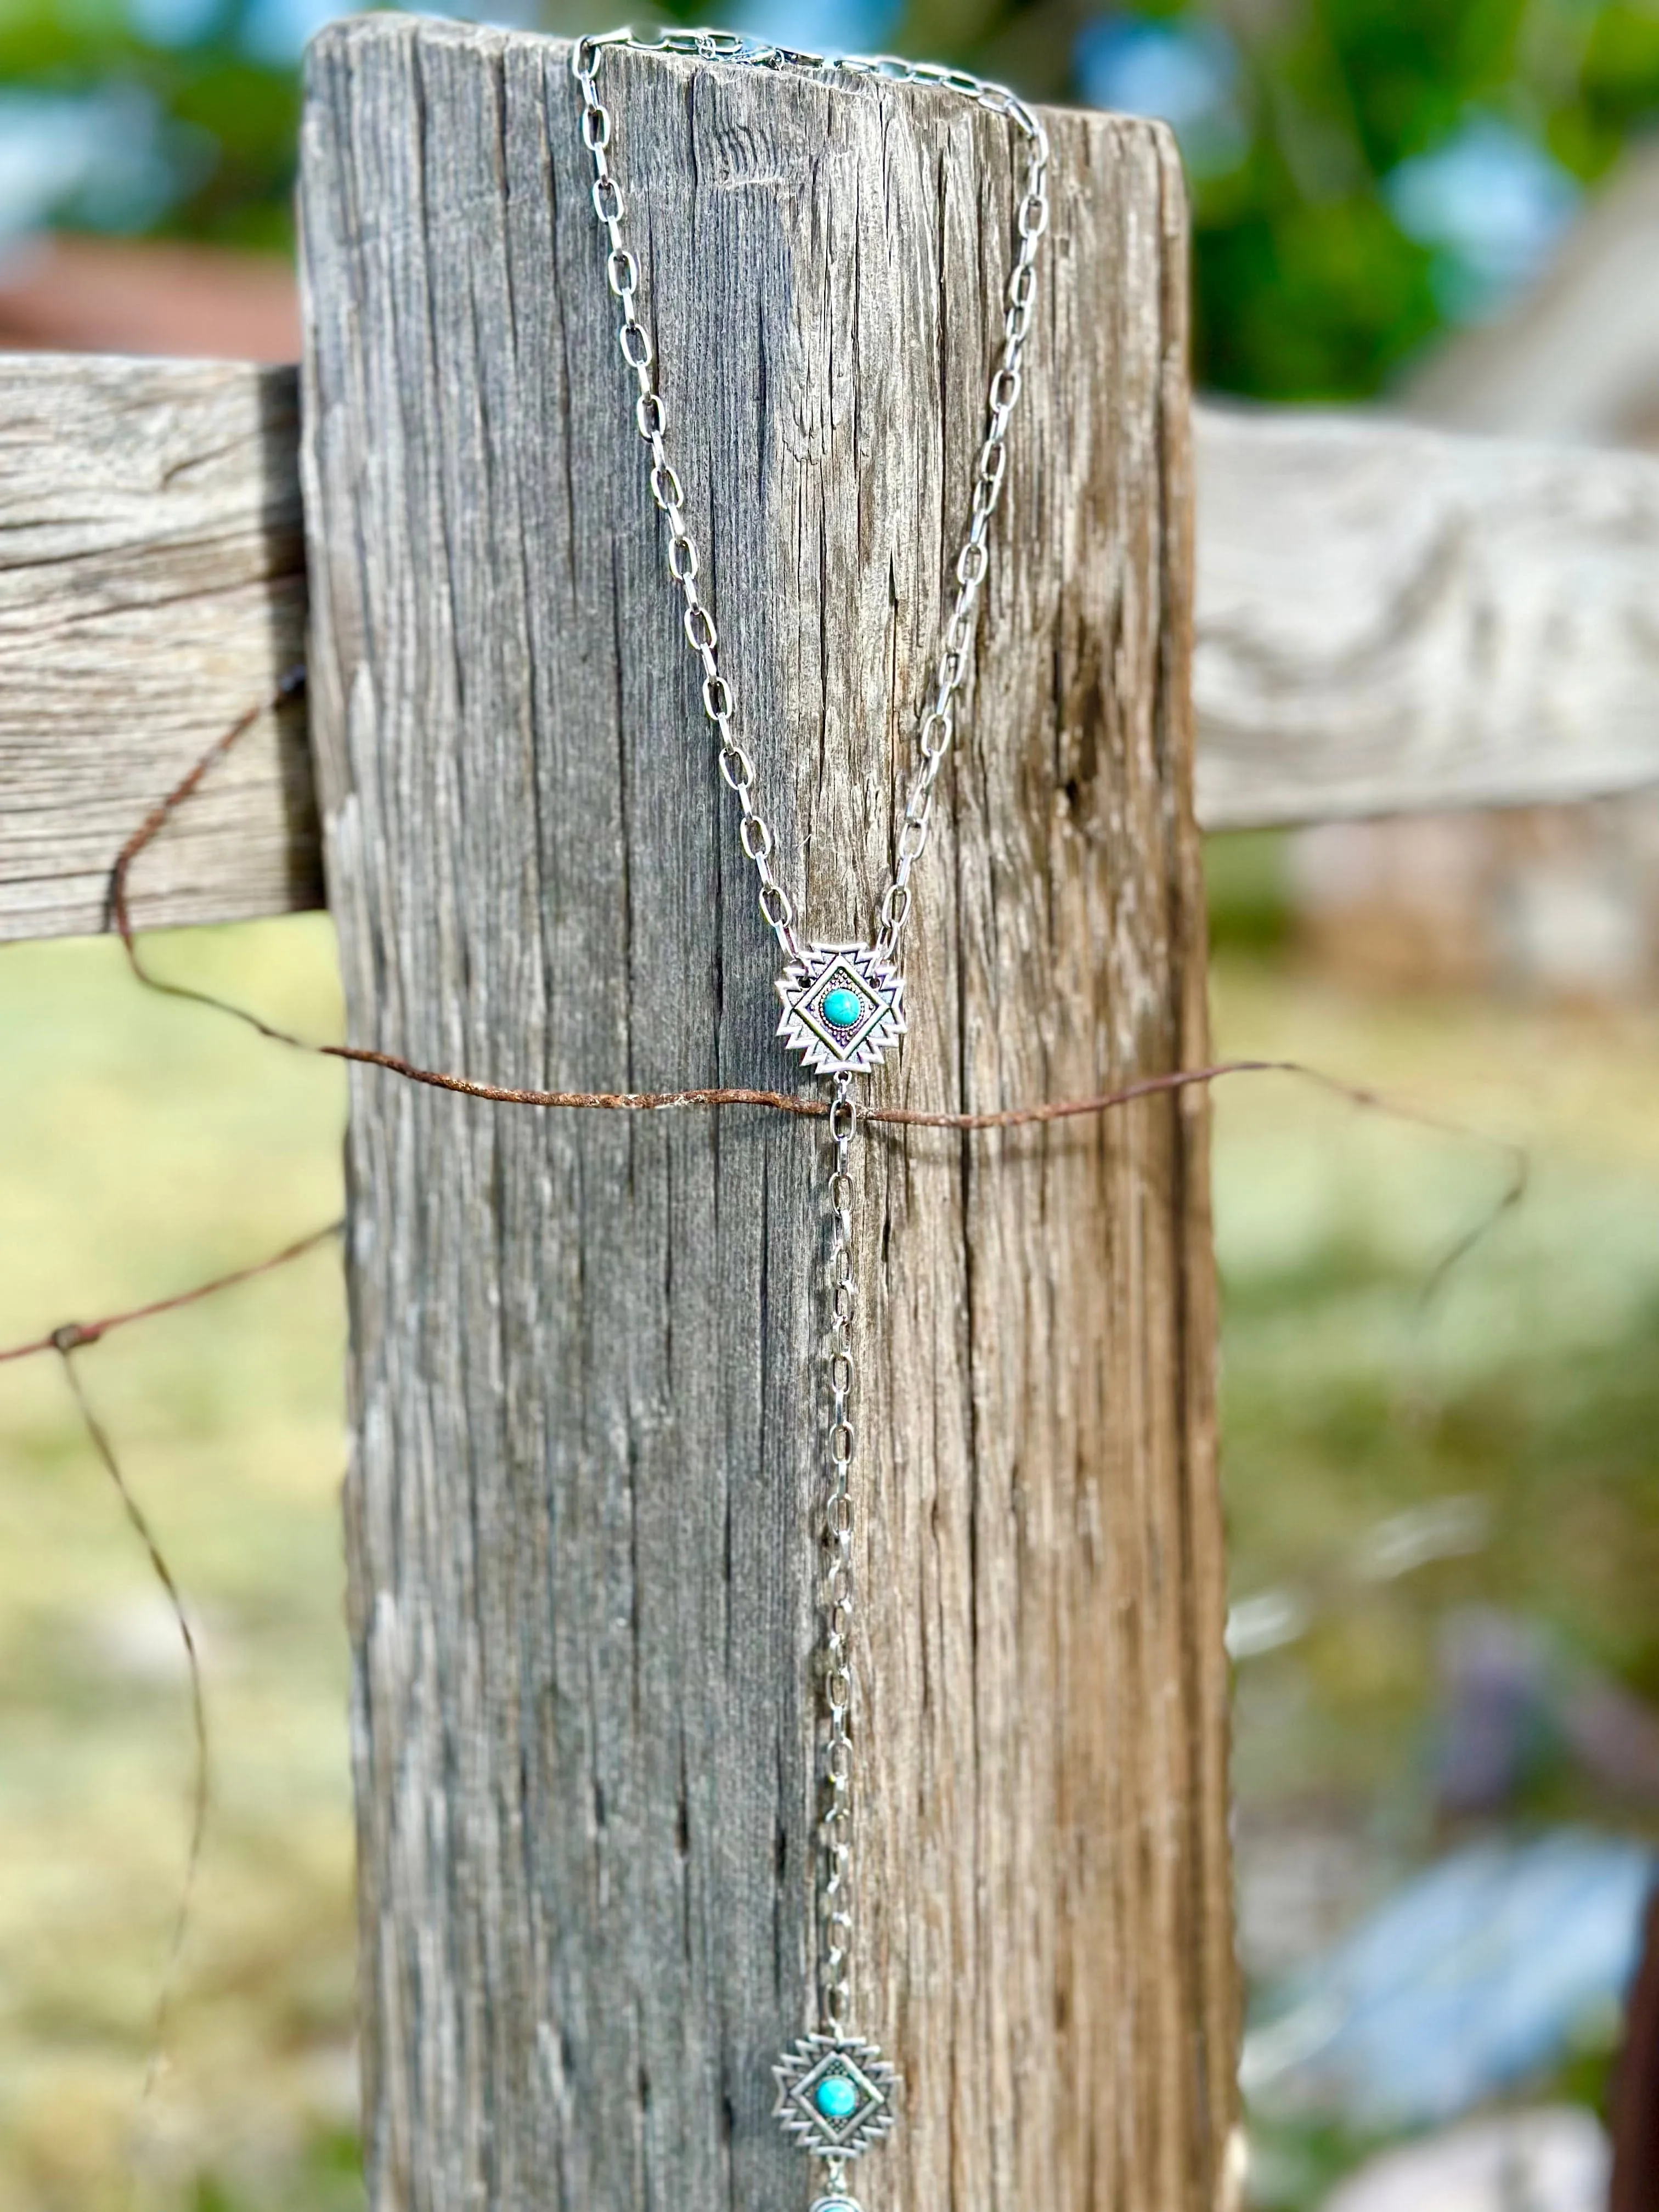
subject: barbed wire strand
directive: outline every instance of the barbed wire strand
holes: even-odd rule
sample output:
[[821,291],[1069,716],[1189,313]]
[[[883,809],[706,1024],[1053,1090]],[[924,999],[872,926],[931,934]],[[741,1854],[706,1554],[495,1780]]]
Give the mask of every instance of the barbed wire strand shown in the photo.
[[[130,915],[129,882],[133,864],[216,764],[266,712],[275,712],[302,696],[307,678],[302,664],[286,671],[270,696],[240,717],[153,810],[123,847],[112,868],[108,899],[109,915],[135,976],[152,989],[221,1012],[290,1048],[386,1070],[407,1080],[489,1102],[548,1109],[657,1111],[748,1106],[815,1120],[827,1116],[830,1105],[817,1096],[746,1087],[704,1088],[640,1093],[558,1091],[499,1085],[413,1063],[404,1056],[369,1048],[309,1041],[219,995],[156,975],[143,957]],[[1103,1114],[1138,1100],[1244,1073],[1282,1073],[1323,1087],[1352,1104],[1499,1150],[1510,1158],[1513,1179],[1500,1211],[1518,1201],[1527,1185],[1528,1160],[1523,1148],[1491,1134],[1404,1104],[1291,1058],[1235,1058],[1198,1068],[1152,1074],[1097,1094],[986,1111],[949,1111],[878,1106],[864,1109],[860,1119],[867,1125],[937,1128],[974,1133],[1041,1125]],[[1455,1263],[1465,1239],[1440,1268]]]
[[[238,718],[155,807],[121,848],[111,869],[106,909],[135,978],[147,988],[236,1018],[269,1041],[316,1055],[383,1069],[404,1079],[489,1103],[548,1109],[654,1112],[747,1107],[817,1120],[828,1115],[828,1103],[813,1096],[741,1086],[637,1093],[557,1091],[500,1085],[425,1066],[381,1049],[309,1041],[216,994],[157,975],[144,958],[131,921],[130,884],[135,862],[250,728],[302,696],[307,672],[298,665],[284,673],[270,696]],[[185,1942],[211,1802],[211,1763],[201,1666],[195,1638],[173,1572],[82,1387],[74,1356],[117,1329],[197,1303],[295,1261],[344,1230],[337,1220],[258,1261],[191,1287],[88,1323],[66,1322],[44,1337],[0,1349],[0,1364],[52,1351],[58,1354],[82,1423],[173,1609],[189,1668],[195,1761],[186,1869],[157,2006],[153,2045],[138,2105],[142,2118],[165,2063],[167,2021]],[[1244,1074],[1280,1073],[1317,1085],[1353,1106],[1498,1151],[1510,1162],[1507,1182],[1486,1213],[1436,1262],[1418,1302],[1420,1318],[1455,1268],[1523,1197],[1529,1177],[1529,1156],[1519,1144],[1398,1101],[1289,1057],[1249,1057],[1149,1075],[1090,1096],[975,1112],[874,1106],[860,1116],[868,1125],[977,1133],[1012,1130],[1104,1115],[1133,1103]]]

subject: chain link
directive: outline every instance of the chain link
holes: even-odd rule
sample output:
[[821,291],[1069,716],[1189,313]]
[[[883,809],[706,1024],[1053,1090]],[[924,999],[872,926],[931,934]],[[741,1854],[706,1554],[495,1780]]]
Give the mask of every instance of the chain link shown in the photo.
[[[702,667],[702,704],[718,738],[717,763],[720,775],[738,801],[742,847],[758,876],[760,912],[790,960],[800,957],[793,902],[773,865],[774,836],[755,799],[755,763],[733,732],[733,696],[719,663],[719,635],[714,615],[699,589],[700,557],[685,521],[684,487],[667,455],[665,410],[657,385],[653,343],[637,311],[641,275],[637,259],[623,243],[624,198],[610,162],[612,120],[598,92],[597,70],[599,52],[606,44],[638,43],[624,33],[580,39],[573,49],[570,66],[582,95],[581,136],[594,171],[591,202],[608,240],[606,280],[619,305],[618,348],[638,386],[634,411],[636,431],[649,450],[648,487],[664,520],[668,572],[684,599],[682,622],[688,647]],[[732,51],[734,33],[697,34],[724,53]],[[672,34],[658,44],[684,52],[682,41]]]
[[755,799],[755,762],[734,733],[732,690],[720,669],[718,629],[698,589],[699,556],[685,522],[683,484],[667,459],[665,413],[656,380],[653,343],[638,312],[640,265],[623,243],[624,199],[609,159],[613,120],[598,90],[598,72],[604,47],[617,45],[771,67],[834,68],[868,78],[945,88],[1013,125],[1027,143],[1026,179],[1015,216],[1013,261],[1005,289],[1002,342],[988,384],[986,434],[975,461],[968,527],[954,562],[954,600],[945,629],[929,701],[920,717],[918,753],[896,839],[894,868],[878,906],[877,948],[894,957],[911,910],[910,878],[928,840],[933,792],[955,734],[958,696],[967,675],[980,599],[989,568],[988,532],[1006,487],[1008,428],[1021,392],[1024,356],[1035,310],[1038,252],[1049,222],[1049,142],[1038,113],[1006,88],[963,71],[889,56],[831,58],[752,41],[729,31],[669,31],[647,40],[625,30],[576,40],[570,65],[582,97],[581,135],[593,167],[592,205],[609,241],[606,276],[619,305],[618,344],[636,383],[635,426],[650,451],[649,487],[665,520],[668,574],[683,595],[685,639],[703,668],[702,706],[717,736],[719,771],[739,804],[742,849],[757,872],[761,913],[791,961],[799,957],[795,904],[774,868],[775,837]]
[[[1012,266],[1005,289],[1002,343],[988,382],[987,429],[975,465],[969,523],[954,562],[954,597],[918,735],[918,754],[896,837],[893,871],[878,907],[877,951],[895,958],[911,907],[910,876],[928,840],[933,793],[950,750],[989,562],[988,532],[1006,485],[1008,428],[1020,394],[1024,356],[1034,313],[1038,249],[1049,222],[1048,136],[1038,115],[1008,90],[963,72],[885,56],[839,59],[757,43],[729,32],[668,31],[648,41],[625,31],[576,40],[570,64],[582,98],[581,139],[592,161],[592,209],[607,237],[606,281],[619,306],[618,346],[636,384],[635,425],[649,451],[648,487],[664,520],[668,575],[681,593],[686,642],[702,667],[702,705],[718,738],[718,770],[738,802],[740,848],[757,872],[761,912],[790,960],[800,957],[794,902],[774,868],[775,836],[755,798],[755,763],[734,732],[732,690],[720,669],[715,618],[698,588],[699,554],[685,522],[684,486],[668,459],[665,410],[657,383],[653,343],[639,311],[641,268],[623,241],[624,198],[610,162],[612,118],[599,96],[597,76],[603,48],[619,44],[769,67],[837,68],[870,78],[945,87],[1012,124],[1027,143],[1026,179],[1016,214]],[[822,1527],[822,1688],[824,1742],[820,1832],[818,1983],[823,2025],[836,2039],[848,2034],[854,1918],[853,1732],[854,1504],[849,1479],[855,1449],[852,1150],[860,1121],[850,1076],[837,1080],[830,1111],[830,1320],[825,1351],[830,1416]]]
[[830,1114],[830,1323],[825,1348],[830,1419],[826,1442],[828,1465],[823,1510],[823,1692],[826,1718],[822,1819],[820,2003],[825,2027],[835,2036],[845,2035],[850,2001],[849,1958],[852,1936],[852,1796],[854,1750],[849,1727],[853,1693],[850,1638],[854,1603],[853,1561],[854,1511],[849,1478],[857,1438],[850,1414],[854,1384],[853,1325],[856,1291],[853,1258],[851,1152],[859,1121],[850,1079],[843,1077],[837,1084]]

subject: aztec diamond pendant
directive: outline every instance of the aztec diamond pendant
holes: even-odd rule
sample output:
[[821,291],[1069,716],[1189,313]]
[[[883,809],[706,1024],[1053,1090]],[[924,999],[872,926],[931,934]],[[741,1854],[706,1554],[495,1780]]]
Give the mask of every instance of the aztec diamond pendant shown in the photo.
[[[888,2134],[896,2120],[892,2100],[898,2087],[897,2075],[875,2046],[855,2038],[815,2033],[802,2038],[773,2068],[780,2090],[775,2112],[786,2131],[811,2152],[832,2162],[832,2172],[843,2161],[858,2156]],[[849,2203],[837,2188],[813,2210]]]
[[776,986],[784,1010],[776,1033],[812,1073],[832,1077],[863,1074],[876,1067],[904,1032],[903,978],[896,968],[872,947],[856,945],[813,945],[787,967]]

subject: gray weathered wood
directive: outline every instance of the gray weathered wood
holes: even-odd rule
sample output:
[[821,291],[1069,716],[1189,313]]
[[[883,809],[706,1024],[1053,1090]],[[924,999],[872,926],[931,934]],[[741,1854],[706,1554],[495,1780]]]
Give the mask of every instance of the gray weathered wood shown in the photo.
[[1208,829],[1575,799],[1659,782],[1659,460],[1643,456],[1460,436],[1361,416],[1210,410],[1200,415],[1199,432],[1199,812]]
[[[1644,457],[1441,435],[1374,416],[1199,410],[1198,812],[1208,828],[1597,796],[1659,782],[1659,463]],[[295,652],[302,612],[291,374],[236,365],[0,358],[0,941],[100,928],[109,862],[150,806]],[[136,911],[141,923],[226,920],[316,903],[321,875],[299,711],[252,733],[138,866]]]
[[[356,1449],[349,1495],[369,2159],[376,2209],[805,2204],[810,2176],[769,2118],[773,2055],[807,2024],[821,1138],[759,1114],[556,1116],[483,1107],[366,1073],[355,1085],[350,1147]],[[870,1137],[861,1167],[860,2018],[905,2067],[907,2125],[867,2179],[869,2203],[976,2212],[1213,2212],[1232,2109],[1234,2000],[1226,1872],[1221,1540],[1214,1483],[1204,1104],[1196,1095],[1048,1135]],[[313,729],[353,1033],[498,1079],[587,1086],[775,1083],[774,961],[699,717],[616,347],[562,43],[382,16],[330,28],[313,49],[303,140]],[[628,55],[606,60],[680,467],[784,868],[826,935],[866,927],[879,884],[974,454],[1012,199],[1006,131],[945,94]],[[1183,188],[1164,134],[1145,123],[1056,115],[1056,221],[975,696],[921,880],[909,1042],[890,1097],[985,1106],[1089,1088],[1203,1052],[1203,927],[1190,805]]]
[[[301,656],[304,599],[295,373],[219,363],[0,356],[0,939],[101,929],[110,866],[123,842],[216,737]],[[301,717],[292,713],[255,726],[136,866],[131,886],[134,918],[144,925],[237,919],[318,902],[320,889],[317,832]]]

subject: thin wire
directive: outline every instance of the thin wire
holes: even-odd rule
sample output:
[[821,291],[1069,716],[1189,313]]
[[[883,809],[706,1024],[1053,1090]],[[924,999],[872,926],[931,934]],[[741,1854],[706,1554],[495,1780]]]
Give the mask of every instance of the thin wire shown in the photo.
[[[1144,1079],[1095,1097],[994,1115],[937,1115],[891,1109],[885,1117],[861,1112],[860,1123],[880,1118],[908,1126],[942,1127],[972,1132],[1109,1111],[1144,1097],[1209,1083],[1232,1074],[1281,1073],[1316,1085],[1351,1104],[1498,1152],[1509,1161],[1510,1174],[1490,1214],[1462,1235],[1435,1266],[1421,1295],[1425,1304],[1438,1293],[1449,1274],[1505,1213],[1520,1203],[1528,1188],[1531,1162],[1524,1147],[1468,1125],[1419,1109],[1292,1060],[1240,1060]],[[289,1263],[343,1231],[345,1223],[338,1219],[258,1261],[189,1288],[88,1323],[67,1322],[43,1336],[0,1349],[0,1364],[52,1352],[69,1352],[87,1347],[117,1328],[191,1304]],[[666,1103],[699,1106],[753,1104],[799,1115],[824,1115],[830,1109],[819,1102],[771,1093],[702,1091],[659,1095]],[[525,1103],[652,1110],[637,1097],[606,1094],[513,1094]]]
[[[178,1586],[148,1516],[126,1480],[109,1437],[91,1405],[75,1363],[75,1352],[91,1340],[70,1323],[56,1333],[49,1346],[58,1352],[68,1388],[92,1446],[115,1489],[127,1520],[143,1544],[153,1571],[168,1601],[183,1646],[187,1666],[193,1742],[193,1768],[189,1838],[184,1875],[155,2004],[150,2048],[134,2117],[142,2122],[150,2105],[166,2060],[167,2034],[201,1864],[211,1798],[211,1763],[202,1669],[197,1641]],[[128,2198],[133,2194],[133,2175],[128,2172]]]
[[65,1354],[94,1345],[116,1328],[181,1308],[253,1279],[298,1258],[345,1230],[344,1219],[338,1219],[261,1260],[179,1292],[88,1322],[65,1322],[41,1338],[0,1350],[0,1364],[53,1350]]
[[[348,1046],[313,1043],[271,1024],[231,1001],[154,975],[142,957],[131,923],[128,884],[136,860],[262,714],[298,697],[306,680],[303,667],[286,672],[270,697],[238,718],[151,811],[118,852],[109,878],[109,913],[135,977],[147,988],[221,1012],[289,1048],[381,1068],[407,1079],[493,1103],[560,1109],[647,1111],[747,1106],[817,1120],[831,1115],[833,1104],[814,1097],[742,1087],[645,1093],[554,1091],[499,1086],[417,1066],[396,1054]],[[40,1339],[0,1349],[0,1363],[56,1352],[88,1434],[172,1607],[188,1661],[196,1760],[186,1872],[156,2011],[155,2041],[138,2106],[144,2111],[165,2060],[165,2033],[202,1855],[212,1789],[200,1659],[178,1588],[154,1534],[82,1386],[73,1356],[118,1328],[184,1307],[296,1260],[343,1231],[337,1220],[261,1260],[190,1288],[88,1323],[66,1322]],[[867,1109],[859,1119],[872,1125],[941,1128],[965,1133],[1017,1128],[1103,1114],[1136,1101],[1243,1073],[1283,1073],[1317,1085],[1356,1106],[1381,1112],[1449,1136],[1493,1146],[1510,1160],[1510,1181],[1488,1215],[1443,1256],[1422,1293],[1426,1308],[1453,1269],[1526,1192],[1529,1163],[1523,1147],[1442,1116],[1405,1105],[1292,1059],[1252,1057],[1151,1075],[1091,1096],[982,1112],[942,1112],[902,1108]]]
[[[214,766],[262,715],[299,696],[306,684],[304,667],[295,667],[283,675],[272,695],[238,719],[161,801],[124,845],[112,870],[108,909],[135,978],[149,988],[216,1011],[293,1049],[383,1069],[407,1080],[493,1103],[545,1109],[652,1111],[749,1106],[811,1119],[827,1118],[831,1107],[821,1097],[743,1087],[704,1088],[641,1093],[556,1091],[499,1085],[417,1065],[400,1055],[368,1048],[312,1042],[267,1022],[247,1008],[207,992],[156,975],[143,958],[131,921],[128,889],[132,865]],[[950,1112],[891,1107],[864,1109],[860,1120],[871,1126],[937,1127],[972,1133],[1014,1128],[1099,1115],[1141,1098],[1209,1083],[1238,1073],[1282,1073],[1318,1085],[1356,1104],[1499,1150],[1512,1162],[1511,1205],[1525,1192],[1528,1168],[1525,1149],[1472,1127],[1409,1107],[1291,1058],[1242,1058],[1139,1078],[1125,1085],[1092,1095],[981,1112]]]

